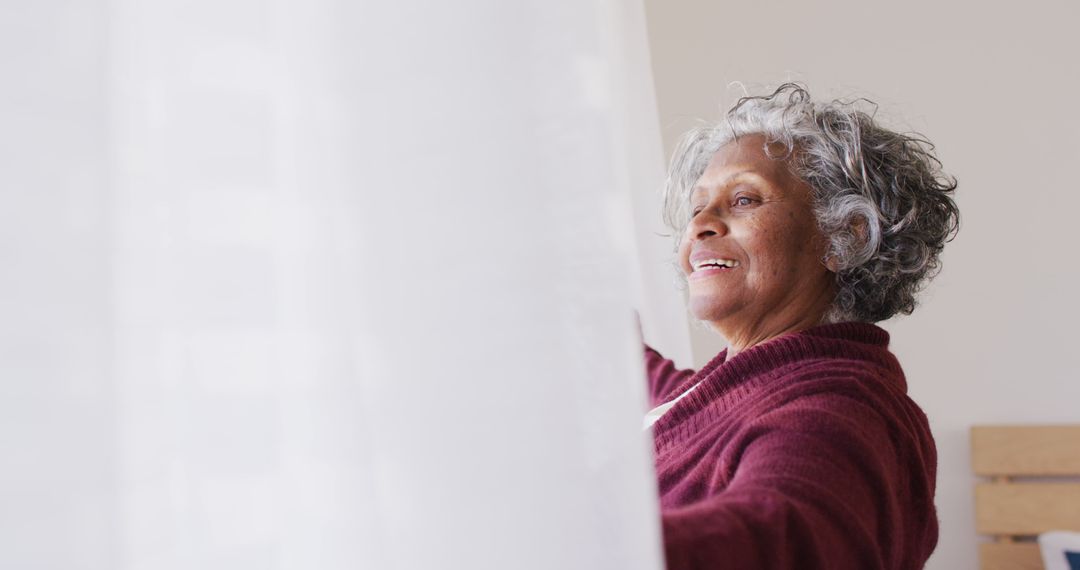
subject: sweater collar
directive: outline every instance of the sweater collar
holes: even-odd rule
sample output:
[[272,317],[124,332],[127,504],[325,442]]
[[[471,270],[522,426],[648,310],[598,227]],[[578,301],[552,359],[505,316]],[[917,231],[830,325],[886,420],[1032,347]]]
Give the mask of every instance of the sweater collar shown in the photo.
[[786,334],[746,349],[728,360],[726,348],[670,394],[672,400],[700,382],[698,386],[653,425],[657,448],[664,442],[687,429],[693,429],[705,414],[700,413],[712,402],[728,399],[757,383],[772,379],[776,370],[801,360],[831,358],[868,361],[889,371],[897,380],[899,389],[906,391],[906,385],[899,363],[888,349],[889,333],[874,324],[854,322],[844,322],[817,326],[793,333]]

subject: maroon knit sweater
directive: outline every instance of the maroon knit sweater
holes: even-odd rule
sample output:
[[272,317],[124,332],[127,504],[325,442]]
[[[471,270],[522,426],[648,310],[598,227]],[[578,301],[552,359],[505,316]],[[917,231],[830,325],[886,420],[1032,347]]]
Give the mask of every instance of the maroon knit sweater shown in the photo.
[[843,323],[822,326],[783,336],[748,349],[727,360],[725,350],[698,372],[676,370],[673,363],[646,346],[650,398],[654,406],[672,399],[703,379],[701,384],[653,424],[667,570],[702,569],[921,569],[937,542],[938,526],[933,502],[936,464],[935,446],[924,413],[906,394],[906,381],[896,358],[887,350],[888,333],[872,324]]

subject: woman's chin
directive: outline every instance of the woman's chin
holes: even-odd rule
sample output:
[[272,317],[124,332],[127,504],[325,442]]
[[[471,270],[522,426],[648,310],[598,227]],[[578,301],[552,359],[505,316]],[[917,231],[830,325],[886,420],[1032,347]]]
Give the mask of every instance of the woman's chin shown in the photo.
[[728,319],[734,311],[732,307],[726,303],[719,303],[712,299],[698,299],[690,298],[688,305],[690,314],[697,320],[713,323],[714,328],[720,323]]

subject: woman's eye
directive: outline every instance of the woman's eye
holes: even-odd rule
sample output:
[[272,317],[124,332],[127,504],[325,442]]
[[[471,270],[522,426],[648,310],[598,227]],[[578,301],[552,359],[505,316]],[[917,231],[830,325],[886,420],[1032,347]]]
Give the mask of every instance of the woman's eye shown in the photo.
[[734,205],[739,206],[748,206],[753,204],[753,199],[749,197],[745,196],[740,196],[735,199]]

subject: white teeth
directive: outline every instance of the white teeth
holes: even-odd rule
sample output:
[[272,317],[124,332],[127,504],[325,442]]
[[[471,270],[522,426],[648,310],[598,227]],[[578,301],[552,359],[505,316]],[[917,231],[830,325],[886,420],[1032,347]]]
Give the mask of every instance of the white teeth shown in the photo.
[[696,271],[713,266],[721,266],[731,268],[737,267],[739,263],[735,260],[719,259],[706,259],[695,262],[693,266],[695,271]]

